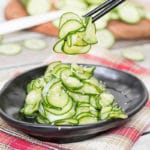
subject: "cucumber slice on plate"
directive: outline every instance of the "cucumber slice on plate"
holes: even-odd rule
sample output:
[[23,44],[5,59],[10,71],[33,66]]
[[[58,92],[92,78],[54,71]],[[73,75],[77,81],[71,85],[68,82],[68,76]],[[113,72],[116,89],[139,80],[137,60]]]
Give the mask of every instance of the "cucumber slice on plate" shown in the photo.
[[103,30],[101,30],[97,32],[97,35],[100,47],[105,48],[109,48],[107,49],[112,48],[113,44],[114,46],[115,41],[115,37],[114,36],[109,30],[105,29]]
[[81,27],[82,29],[82,25],[83,26],[81,22],[75,19],[71,19],[67,21],[61,26],[59,34],[59,38],[62,39],[66,37],[70,32],[73,32],[79,30]]
[[141,18],[141,16],[139,12],[137,7],[131,3],[127,2],[128,3],[125,3],[118,8],[118,13],[121,20],[127,23],[132,24],[136,24],[140,22]]
[[43,50],[48,47],[48,45],[46,41],[41,39],[35,39],[37,38],[33,39],[28,39],[23,42],[23,46],[28,49],[31,50],[36,50],[34,51],[39,50]]
[[48,12],[50,10],[51,6],[51,0],[37,0],[39,1],[35,0],[21,0],[22,4],[26,7],[27,12],[31,15],[35,15]]
[[144,59],[144,53],[143,55],[142,51],[137,50],[133,49],[126,49],[122,51],[122,56],[128,59],[135,61],[143,61]]
[[0,47],[0,54],[7,55],[16,55],[22,51],[22,47],[18,44],[12,43],[9,43],[5,44],[1,44]]

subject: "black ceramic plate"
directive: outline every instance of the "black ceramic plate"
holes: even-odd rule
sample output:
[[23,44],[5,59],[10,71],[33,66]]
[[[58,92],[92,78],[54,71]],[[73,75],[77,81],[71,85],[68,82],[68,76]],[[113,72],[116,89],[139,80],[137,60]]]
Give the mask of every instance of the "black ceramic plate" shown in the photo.
[[[100,122],[99,123],[79,126],[54,126],[38,124],[32,120],[25,120],[19,113],[19,111],[23,106],[26,95],[26,87],[27,83],[33,79],[43,75],[44,72],[47,66],[45,66],[27,72],[18,76],[12,80],[4,86],[0,93],[0,116],[12,126],[32,136],[40,138],[47,140],[58,142],[69,142],[82,140],[94,136],[99,133],[107,130],[121,125],[128,121],[128,119],[123,120],[119,119]],[[98,79],[100,79],[105,82],[107,87],[112,93],[115,96],[116,100],[126,113],[130,117],[137,112],[143,107],[146,102],[148,98],[148,93],[145,87],[141,81],[137,78],[132,75],[120,71],[105,67],[100,66],[96,66],[95,75]]]

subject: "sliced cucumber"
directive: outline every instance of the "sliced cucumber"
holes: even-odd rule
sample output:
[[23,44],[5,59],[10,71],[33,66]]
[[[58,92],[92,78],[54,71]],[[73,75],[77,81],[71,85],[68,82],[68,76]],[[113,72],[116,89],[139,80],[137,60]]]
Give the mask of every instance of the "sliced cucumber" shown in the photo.
[[143,61],[144,59],[145,58],[143,53],[142,52],[142,51],[131,49],[126,49],[122,51],[122,56],[128,59],[135,61]]
[[33,90],[31,91],[30,91],[25,100],[25,107],[20,111],[23,113],[28,116],[32,115],[34,112],[38,111],[39,106],[40,102],[42,99],[41,94],[39,90]]
[[71,89],[78,89],[82,87],[83,85],[83,83],[77,78],[71,76],[72,74],[70,69],[64,69],[66,70],[62,71],[61,78],[62,81],[65,86]]
[[58,53],[62,53],[62,49],[64,44],[64,40],[60,40],[57,42],[56,43],[53,48],[54,52]]
[[22,50],[22,47],[18,44],[12,43],[8,43],[6,44],[1,44],[0,47],[0,54],[7,55],[15,55],[19,54]]
[[72,107],[73,107],[73,103],[71,99],[69,99],[69,100],[66,106],[65,106],[61,109],[57,109],[50,107],[45,106],[45,108],[44,106],[45,110],[55,115],[62,115],[68,112],[68,110],[69,112]]
[[95,44],[99,41],[97,41],[96,32],[96,28],[94,24],[92,22],[92,18],[88,18],[88,22],[86,27],[85,36],[83,38],[86,43],[91,44]]
[[140,15],[137,7],[131,3],[127,2],[128,3],[125,3],[118,8],[118,13],[121,20],[127,23],[131,24],[135,24],[139,23],[141,19],[141,15]]
[[59,34],[59,38],[62,39],[66,37],[70,32],[73,32],[79,30],[81,27],[82,29],[82,23],[80,21],[73,19],[71,19],[67,21],[61,26]]
[[46,117],[50,122],[54,122],[59,120],[71,118],[75,115],[75,111],[74,106],[73,106],[70,111],[69,111],[66,113],[62,115],[55,115],[47,111],[44,113],[46,113]]
[[70,97],[72,97],[73,100],[77,102],[85,103],[89,103],[89,96],[87,95],[85,95],[77,93],[71,92],[69,91],[68,93]]
[[50,89],[47,94],[47,99],[48,103],[54,107],[61,108],[63,108],[66,104],[67,106],[67,104],[69,100],[69,98],[67,94],[63,88],[62,84],[60,83],[62,82],[56,82],[58,83],[54,83]]
[[73,34],[68,35],[67,39],[67,43],[69,47],[74,46],[72,45],[77,46],[86,46],[89,44],[87,43],[83,40],[84,34],[85,36],[85,31],[80,31],[82,32],[77,32]]
[[31,15],[35,15],[48,12],[50,10],[51,6],[51,0],[38,0],[38,3],[37,0],[21,0],[22,4],[26,7],[27,12]]
[[102,107],[106,107],[110,105],[114,102],[114,96],[111,94],[107,93],[103,93],[100,95],[100,99],[99,102]]
[[41,39],[27,39],[29,40],[25,40],[23,43],[23,46],[28,49],[31,50],[43,50],[48,47],[48,45],[46,41]]
[[[49,65],[45,72],[44,77],[42,76],[31,81],[27,86],[27,94],[24,107],[19,111],[26,117],[30,117],[35,118],[37,122],[44,124],[57,125],[61,126],[62,125],[72,126],[73,125],[78,125],[94,123],[98,122],[100,120],[106,120],[116,118],[126,119],[128,117],[115,102],[113,95],[108,93],[109,92],[100,88],[103,83],[98,81],[93,75],[94,67],[89,67],[73,64],[64,64],[58,61],[50,64]],[[81,77],[74,74],[74,72],[78,72],[78,74],[82,73]],[[87,73],[89,73],[91,77],[87,77]],[[46,75],[46,81],[44,80]]]
[[79,119],[79,125],[90,124],[98,122],[98,119],[96,117],[90,116],[86,116]]
[[55,61],[57,62],[53,62],[49,64],[45,72],[44,77],[47,73],[48,75],[55,67],[56,66],[59,64],[61,64],[61,62],[59,61]]
[[112,48],[113,44],[114,46],[115,41],[115,37],[114,36],[109,30],[105,29],[103,30],[101,30],[97,32],[97,35],[100,47],[105,48],[109,48],[107,49]]
[[78,120],[73,118],[69,118],[69,119],[60,120],[55,122],[54,124],[58,126],[59,125],[66,125],[64,126],[70,125],[68,126],[78,125]]
[[82,46],[73,46],[69,47],[66,41],[65,44],[63,46],[63,51],[64,53],[72,55],[77,54],[82,54],[86,53],[90,50],[91,46],[92,45]]
[[78,78],[82,80],[85,80],[91,78],[93,73],[95,69],[95,67],[83,67],[76,64],[72,64],[71,67],[73,74]]
[[64,13],[61,17],[59,23],[59,28],[61,28],[63,24],[69,20],[72,20],[73,19],[78,21],[82,24],[81,18],[76,14],[72,12],[66,12],[68,13]]
[[75,92],[83,94],[94,95],[100,94],[99,93],[102,91],[99,91],[99,88],[98,90],[96,86],[89,83],[84,83],[82,88],[81,88],[78,90],[73,91]]

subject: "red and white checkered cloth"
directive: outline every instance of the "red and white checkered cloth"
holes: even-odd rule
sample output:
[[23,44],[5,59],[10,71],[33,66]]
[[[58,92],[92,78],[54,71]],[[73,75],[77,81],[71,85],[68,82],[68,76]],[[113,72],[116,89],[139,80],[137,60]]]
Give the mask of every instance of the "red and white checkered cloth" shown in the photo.
[[[48,142],[43,142],[33,138],[9,126],[4,120],[0,119],[0,149],[27,150],[62,150],[66,149],[79,150],[104,150],[102,149],[109,150],[130,150],[133,145],[140,137],[142,134],[146,129],[146,128],[150,127],[150,99],[146,104],[138,113],[134,115],[128,123],[120,127],[99,135],[94,138],[80,142],[65,144],[56,144]],[[124,59],[118,55],[112,53],[104,50],[102,50],[100,54],[96,53],[92,54],[88,54],[77,56],[55,55],[50,56],[50,58],[43,63],[47,63],[52,61],[61,60],[64,62],[74,62],[92,64],[99,64],[111,67],[117,69],[130,72],[139,77],[144,82],[148,84],[149,83],[150,85],[150,69],[147,69],[140,66],[137,63],[127,60]],[[16,70],[20,72],[24,69],[19,69],[21,70]]]

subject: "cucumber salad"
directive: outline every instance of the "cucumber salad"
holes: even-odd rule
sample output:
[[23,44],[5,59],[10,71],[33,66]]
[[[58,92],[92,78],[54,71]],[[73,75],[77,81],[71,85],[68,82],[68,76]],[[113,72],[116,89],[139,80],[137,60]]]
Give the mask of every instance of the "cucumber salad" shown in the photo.
[[56,53],[64,53],[72,55],[75,54],[80,54],[87,53],[90,49],[92,44],[96,44],[98,41],[97,42],[96,32],[96,28],[94,24],[92,23],[92,19],[91,17],[83,19],[81,18],[76,14],[71,12],[66,12],[68,13],[65,13],[61,16],[59,24],[59,39],[54,46],[53,49]]
[[23,116],[28,118],[29,117],[35,118],[37,122],[42,124],[57,125],[79,125],[95,123],[105,120],[120,118],[123,119],[127,118],[127,115],[125,113],[118,105],[115,101],[115,97],[111,94],[105,86],[105,84],[94,77],[94,73],[95,67],[90,67],[74,64],[64,64],[58,61],[53,63],[49,64],[43,76],[40,77],[33,80],[27,84],[27,95],[25,99],[24,107],[20,111]]

